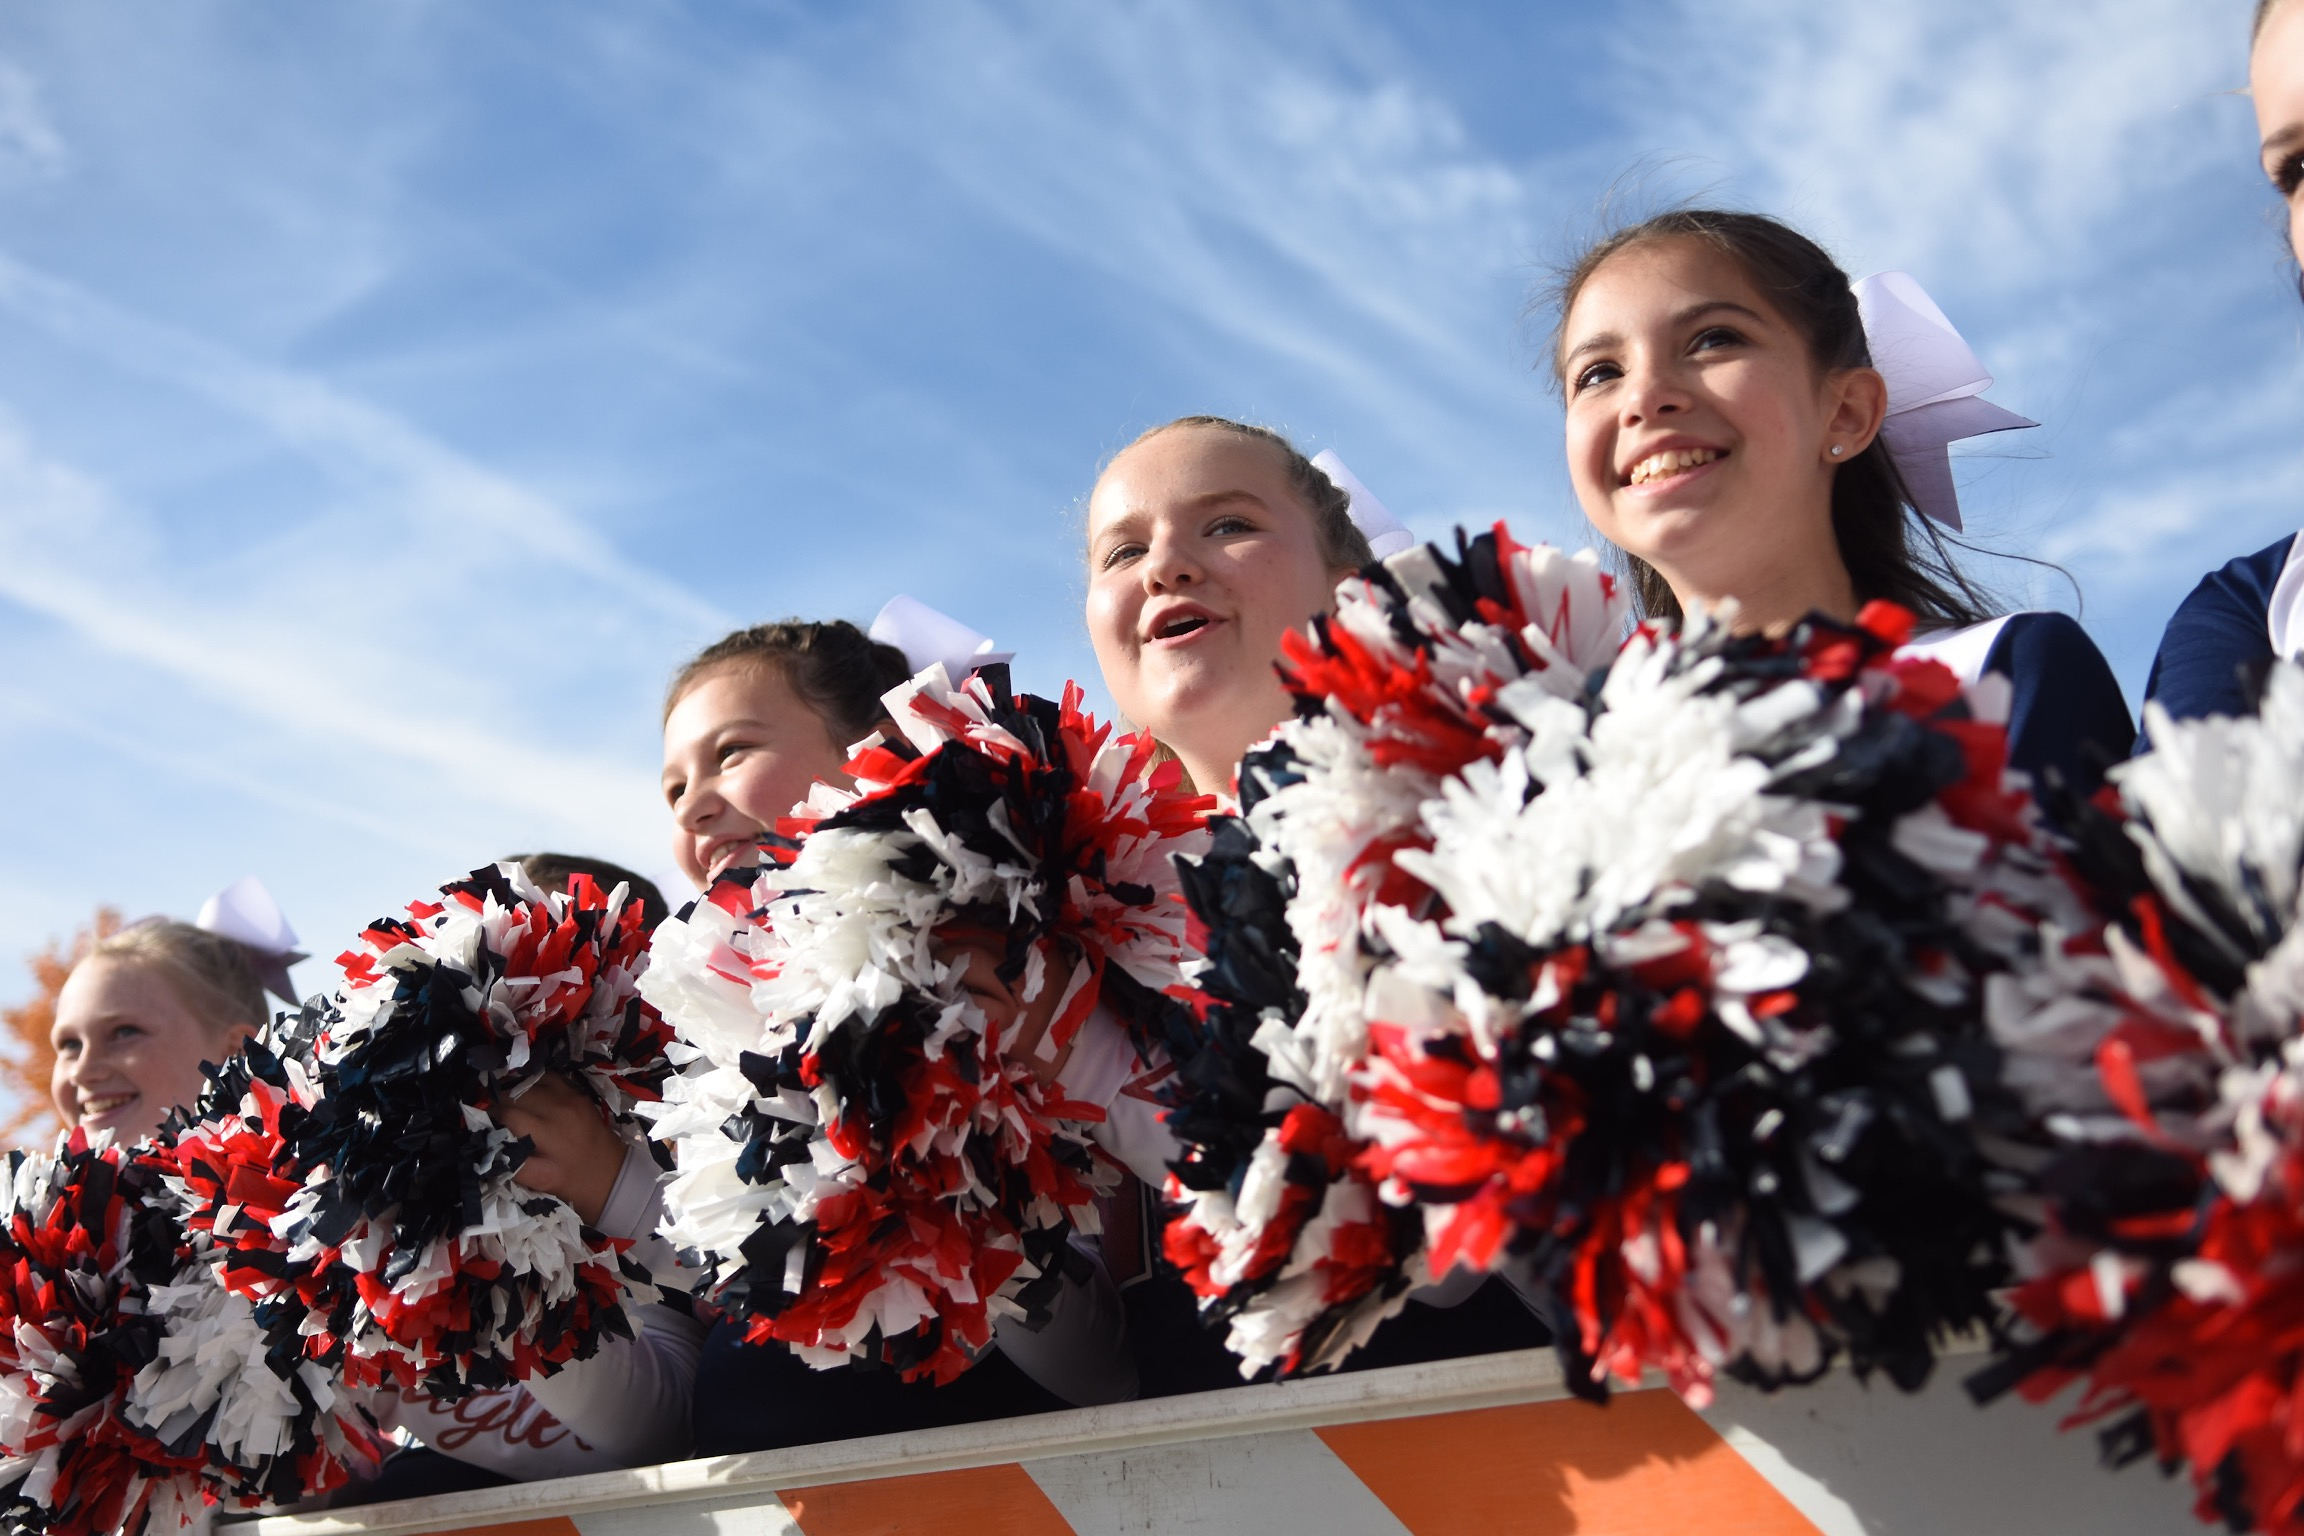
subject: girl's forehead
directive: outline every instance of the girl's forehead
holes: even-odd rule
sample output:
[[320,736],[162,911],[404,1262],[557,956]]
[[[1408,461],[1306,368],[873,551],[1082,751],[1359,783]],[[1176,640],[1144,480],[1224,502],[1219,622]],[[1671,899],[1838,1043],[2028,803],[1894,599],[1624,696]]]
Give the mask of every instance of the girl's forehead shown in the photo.
[[690,728],[701,729],[735,717],[770,718],[799,704],[781,664],[766,656],[729,658],[697,677],[672,708],[670,716]]
[[72,970],[58,996],[56,1023],[62,1026],[113,1015],[164,1016],[178,1011],[175,995],[157,964],[124,956],[98,954],[83,960]]
[[1671,312],[1701,301],[1728,300],[1771,313],[1741,262],[1708,241],[1681,236],[1644,241],[1613,253],[1588,275],[1571,307],[1571,329],[1578,320],[1600,310],[1653,309]]
[[1091,522],[1105,521],[1178,499],[1204,498],[1234,491],[1265,498],[1286,475],[1277,452],[1265,443],[1212,426],[1172,427],[1129,446],[1108,465],[1091,495]]

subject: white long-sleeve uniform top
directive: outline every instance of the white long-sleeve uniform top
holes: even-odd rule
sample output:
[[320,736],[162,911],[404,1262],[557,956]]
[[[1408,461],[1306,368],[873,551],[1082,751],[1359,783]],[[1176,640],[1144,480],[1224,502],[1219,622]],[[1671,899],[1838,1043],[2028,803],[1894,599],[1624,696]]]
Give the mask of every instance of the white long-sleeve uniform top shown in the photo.
[[[690,1453],[693,1384],[705,1326],[685,1309],[661,1301],[628,1306],[635,1336],[605,1340],[592,1358],[570,1364],[552,1376],[446,1403],[429,1398],[389,1398],[385,1428],[404,1430],[420,1443],[460,1460],[524,1481],[678,1460]],[[661,1212],[661,1176],[643,1146],[630,1147],[595,1229],[608,1236],[633,1239],[632,1254],[662,1286],[684,1290],[689,1276],[655,1231]]]

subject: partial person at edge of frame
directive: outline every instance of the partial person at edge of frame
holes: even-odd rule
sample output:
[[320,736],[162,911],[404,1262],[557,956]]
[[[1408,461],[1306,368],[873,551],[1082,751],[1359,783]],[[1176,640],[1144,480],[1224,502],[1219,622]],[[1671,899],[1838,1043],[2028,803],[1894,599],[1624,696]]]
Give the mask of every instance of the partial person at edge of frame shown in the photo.
[[[2178,719],[2252,714],[2272,662],[2304,654],[2304,533],[2291,533],[2206,575],[2179,606],[2166,627],[2148,676],[2145,699]],[[2248,78],[2258,126],[2260,166],[2285,204],[2291,256],[2304,264],[2304,7],[2281,0],[2259,0],[2253,22]],[[2139,735],[2135,749],[2145,751],[2150,743]]]

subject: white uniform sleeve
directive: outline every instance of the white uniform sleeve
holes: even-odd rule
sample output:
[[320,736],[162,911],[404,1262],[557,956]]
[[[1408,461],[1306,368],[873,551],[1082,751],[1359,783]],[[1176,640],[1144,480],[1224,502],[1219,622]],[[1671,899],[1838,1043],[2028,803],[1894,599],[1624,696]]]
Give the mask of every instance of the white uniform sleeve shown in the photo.
[[[692,1447],[691,1412],[694,1380],[705,1328],[690,1312],[668,1303],[654,1302],[630,1308],[636,1336],[607,1341],[593,1357],[526,1384],[536,1403],[597,1451],[596,1469],[650,1464],[684,1458]],[[597,1226],[605,1235],[635,1239],[633,1254],[661,1285],[685,1291],[688,1277],[655,1229],[661,1213],[661,1175],[643,1145],[632,1145]]]
[[[428,1398],[386,1398],[385,1428],[401,1430],[448,1456],[524,1481],[574,1475],[679,1459],[690,1451],[692,1388],[705,1327],[683,1309],[661,1301],[628,1305],[635,1337],[608,1339],[592,1358],[571,1364],[555,1375],[448,1404]],[[683,1290],[688,1276],[653,1230],[660,1211],[660,1176],[643,1146],[630,1147],[597,1228],[609,1236],[634,1238],[633,1256],[648,1266],[658,1283]]]
[[595,1449],[541,1408],[522,1385],[475,1393],[453,1404],[429,1397],[383,1394],[377,1411],[381,1428],[451,1457],[518,1480],[534,1480],[612,1469],[620,1464],[602,1458]]

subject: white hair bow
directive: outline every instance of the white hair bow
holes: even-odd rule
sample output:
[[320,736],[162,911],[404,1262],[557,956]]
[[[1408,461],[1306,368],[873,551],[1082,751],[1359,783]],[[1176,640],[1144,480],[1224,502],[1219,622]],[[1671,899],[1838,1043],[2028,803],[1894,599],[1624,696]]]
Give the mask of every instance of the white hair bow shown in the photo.
[[1350,519],[1366,538],[1375,557],[1380,560],[1413,546],[1418,540],[1352,473],[1333,450],[1324,450],[1310,461],[1347,495]]
[[256,876],[248,875],[217,892],[204,902],[195,920],[195,927],[233,941],[250,952],[259,979],[269,990],[292,1004],[297,1001],[289,976],[289,967],[308,957],[297,948],[300,941],[266,887]]
[[1964,340],[1916,280],[1902,271],[1867,276],[1853,284],[1874,366],[1888,385],[1888,414],[1880,434],[1920,512],[1956,532],[1963,527],[1949,461],[1949,442],[2039,424],[1979,398],[1994,381]]
[[941,662],[950,681],[957,686],[977,667],[1008,663],[1016,653],[996,650],[992,640],[947,615],[907,595],[898,594],[885,604],[868,629],[871,640],[892,645],[904,653],[908,665],[915,674]]

